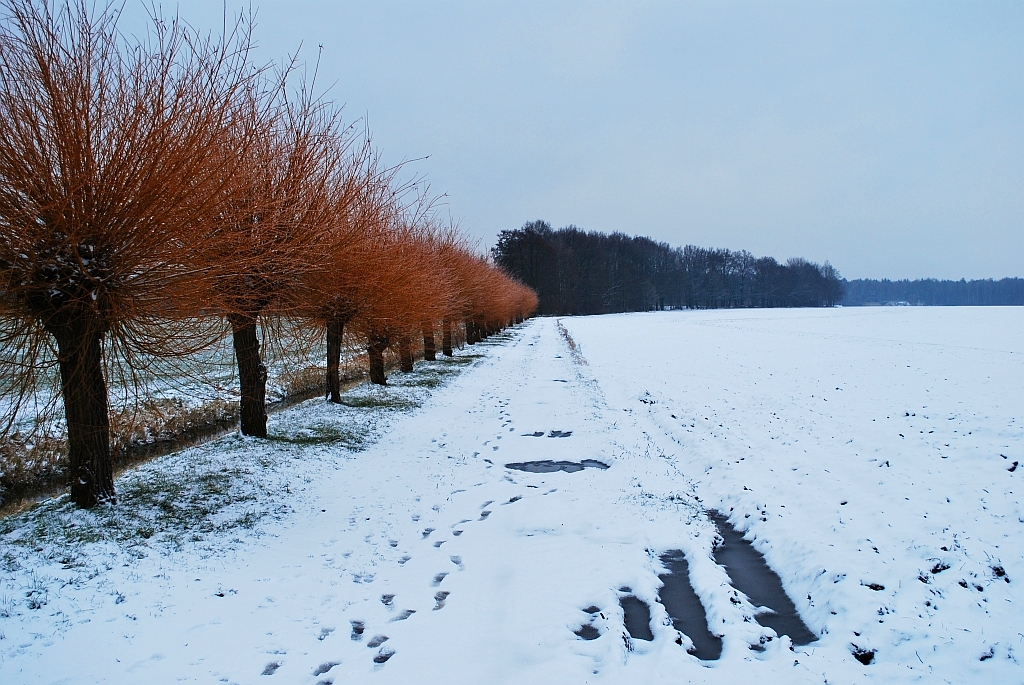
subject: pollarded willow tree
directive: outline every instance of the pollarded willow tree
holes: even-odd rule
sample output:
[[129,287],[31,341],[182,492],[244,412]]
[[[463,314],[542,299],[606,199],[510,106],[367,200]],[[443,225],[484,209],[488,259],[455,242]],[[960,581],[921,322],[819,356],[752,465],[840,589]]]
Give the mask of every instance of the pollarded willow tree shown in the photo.
[[149,37],[131,42],[117,29],[117,7],[95,8],[84,0],[60,4],[39,0],[3,0],[0,9],[0,199],[0,371],[7,385],[7,431],[27,398],[36,395],[51,377],[63,400],[69,448],[69,477],[73,502],[84,508],[115,499],[110,451],[107,376],[113,362],[189,352],[181,333],[184,321],[205,306],[210,282],[194,260],[209,244],[202,231],[233,160],[215,153],[234,116],[235,95],[256,73],[248,62],[249,32],[242,21],[223,39],[203,39],[178,21],[155,20]]
[[233,174],[225,178],[219,206],[209,226],[215,244],[202,255],[204,269],[216,273],[216,288],[209,304],[226,316],[231,330],[240,383],[241,433],[258,437],[267,437],[266,389],[267,369],[262,360],[259,325],[268,323],[268,315],[293,314],[301,308],[303,289],[316,274],[322,274],[329,259],[330,229],[339,208],[338,194],[346,192],[338,173],[353,139],[351,131],[342,128],[340,113],[328,102],[314,99],[304,84],[293,99],[288,99],[287,72],[274,81],[245,94],[241,109],[249,114],[238,118],[234,136],[225,139],[224,157],[236,157],[236,147],[253,143]]
[[394,213],[383,217],[385,229],[374,243],[373,250],[377,253],[376,270],[372,277],[360,281],[361,307],[352,321],[352,329],[359,338],[365,340],[369,365],[369,379],[373,384],[386,385],[384,354],[389,347],[398,345],[409,321],[409,312],[415,309],[418,277],[425,265],[419,260],[420,254],[414,249],[415,231],[403,218],[397,207]]
[[366,310],[375,291],[367,285],[381,277],[387,255],[381,246],[386,244],[390,218],[399,192],[393,184],[396,168],[382,168],[379,157],[371,150],[368,139],[345,158],[340,158],[332,193],[332,209],[322,237],[322,253],[325,257],[317,269],[307,271],[302,286],[298,289],[297,323],[315,336],[326,341],[326,383],[328,401],[341,403],[341,366],[343,335],[349,322]]

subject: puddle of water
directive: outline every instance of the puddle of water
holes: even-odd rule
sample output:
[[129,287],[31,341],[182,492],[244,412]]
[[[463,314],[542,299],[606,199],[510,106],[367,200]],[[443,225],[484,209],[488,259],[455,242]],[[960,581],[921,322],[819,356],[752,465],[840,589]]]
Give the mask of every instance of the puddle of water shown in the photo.
[[664,583],[659,593],[659,600],[665,607],[676,629],[689,637],[695,646],[691,652],[701,660],[717,660],[722,654],[722,640],[709,631],[704,607],[690,584],[687,562],[681,550],[670,550],[661,556],[661,561],[669,572],[658,577]]
[[795,606],[784,590],[780,578],[766,563],[763,556],[730,524],[725,516],[718,512],[708,512],[710,518],[715,522],[724,541],[714,552],[716,562],[725,567],[734,587],[745,594],[755,606],[763,606],[772,609],[774,613],[759,614],[756,619],[761,625],[771,628],[779,635],[788,635],[795,645],[806,645],[819,639],[804,623],[797,612]]
[[620,603],[624,612],[624,625],[632,638],[648,641],[652,641],[654,637],[650,627],[651,615],[649,605],[634,596],[630,595],[621,598]]
[[558,471],[563,471],[571,473],[581,471],[585,468],[595,468],[604,470],[609,468],[609,466],[596,460],[589,459],[585,459],[580,462],[559,461],[545,460],[539,461],[511,463],[505,464],[505,468],[534,473],[550,473]]

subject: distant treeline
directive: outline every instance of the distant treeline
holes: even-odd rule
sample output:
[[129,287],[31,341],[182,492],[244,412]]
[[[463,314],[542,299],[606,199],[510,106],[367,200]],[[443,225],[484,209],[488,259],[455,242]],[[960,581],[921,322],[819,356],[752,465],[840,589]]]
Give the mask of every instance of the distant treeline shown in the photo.
[[846,282],[846,296],[841,303],[848,306],[903,303],[918,305],[962,306],[967,305],[1024,305],[1024,278],[1005,278],[997,281],[992,279],[967,281],[962,279],[958,281],[928,279],[891,281],[887,279],[879,280],[858,279]]
[[757,258],[747,252],[689,246],[678,248],[646,238],[586,231],[571,225],[554,231],[546,221],[532,221],[517,230],[502,231],[492,252],[496,264],[537,292],[539,300],[538,314],[565,315],[642,311],[669,307],[712,308],[834,306],[842,301],[844,282],[828,262],[822,265],[797,258],[782,264],[770,257]]

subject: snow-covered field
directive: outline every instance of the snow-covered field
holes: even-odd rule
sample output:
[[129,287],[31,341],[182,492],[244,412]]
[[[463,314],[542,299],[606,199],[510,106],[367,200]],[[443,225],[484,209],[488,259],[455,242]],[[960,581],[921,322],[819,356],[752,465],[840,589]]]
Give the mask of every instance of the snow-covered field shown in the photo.
[[[117,482],[123,503],[118,509],[79,513],[58,499],[0,523],[0,682],[456,683],[706,683],[1024,682],[1024,539],[1024,511],[1018,491],[1024,459],[1024,308],[868,308],[863,309],[678,312],[564,319],[535,319],[445,361],[422,365],[384,390],[357,387],[340,408],[313,400],[272,417],[270,442],[231,436],[148,464]],[[717,534],[706,510],[723,511],[765,557],[818,640],[801,647],[757,624],[758,610],[734,590],[725,569],[713,560]],[[679,549],[689,562],[690,579],[724,648],[720,659],[702,662],[688,653],[659,599],[662,552]],[[619,600],[631,594],[650,605],[653,641],[629,638]],[[545,460],[600,460],[611,468],[534,474],[506,468],[505,463]],[[587,624],[599,635],[586,641],[574,632]],[[869,666],[854,658],[852,651],[875,652]]]

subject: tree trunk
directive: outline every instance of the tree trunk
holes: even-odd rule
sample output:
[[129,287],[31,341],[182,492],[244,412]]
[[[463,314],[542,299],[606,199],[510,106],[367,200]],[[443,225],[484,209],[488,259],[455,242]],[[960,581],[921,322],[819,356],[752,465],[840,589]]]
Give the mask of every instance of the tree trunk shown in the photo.
[[267,438],[267,416],[265,402],[266,395],[267,367],[261,362],[256,316],[230,315],[229,320],[232,326],[234,349],[238,367],[241,395],[240,405],[241,431],[243,435]]
[[434,336],[433,323],[424,323],[421,328],[423,337],[424,357],[424,361],[436,361],[436,345]]
[[344,322],[340,319],[331,319],[327,325],[327,388],[330,402],[341,404],[340,363]]
[[403,334],[399,339],[400,368],[403,373],[411,373],[414,369],[414,363],[411,342],[408,336]]
[[466,344],[471,345],[476,343],[475,331],[475,327],[472,321],[467,319],[465,322],[466,337]]
[[451,321],[445,317],[442,322],[442,354],[448,357],[453,357],[452,332]]
[[51,331],[56,340],[68,435],[71,497],[77,507],[89,508],[103,502],[116,503],[110,454],[108,400],[102,365],[102,332],[93,329],[86,322],[74,322]]
[[383,353],[387,346],[387,339],[379,336],[371,336],[368,341],[369,373],[371,383],[382,385],[386,385],[386,378],[384,368]]

